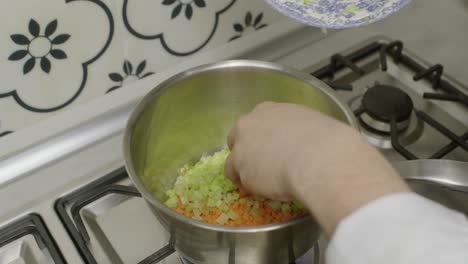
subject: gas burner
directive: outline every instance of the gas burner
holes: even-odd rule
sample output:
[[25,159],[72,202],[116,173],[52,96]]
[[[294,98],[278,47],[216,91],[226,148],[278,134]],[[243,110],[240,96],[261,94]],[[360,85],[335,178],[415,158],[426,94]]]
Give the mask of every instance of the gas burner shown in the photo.
[[424,126],[423,123],[417,116],[413,110],[413,104],[411,98],[404,92],[398,88],[386,85],[377,84],[368,89],[365,93],[351,99],[349,103],[352,109],[356,109],[354,112],[360,121],[361,127],[360,131],[372,145],[384,149],[389,149],[393,148],[391,137],[391,123],[393,117],[396,123],[397,131],[401,145],[408,145],[416,141],[422,135]]
[[[374,146],[388,150],[385,154],[387,158],[398,160],[400,156],[409,160],[424,158],[439,159],[444,158],[465,160],[467,156],[463,151],[468,151],[468,133],[465,120],[458,118],[466,115],[464,107],[468,107],[468,87],[464,86],[448,76],[444,74],[444,68],[441,64],[430,65],[404,51],[404,44],[400,41],[391,41],[384,40],[369,42],[366,46],[355,49],[346,55],[338,53],[316,68],[311,68],[311,74],[316,77],[329,83],[350,105],[361,124],[361,132]],[[349,92],[340,91],[343,84],[352,89],[343,89]],[[365,89],[366,84],[375,83],[371,88]],[[393,85],[381,85],[378,81]],[[409,145],[415,143],[410,150]],[[404,91],[395,87],[401,87]],[[415,108],[412,99],[415,103]]]
[[401,142],[404,146],[410,144],[416,140],[422,133],[423,126],[413,111],[413,102],[409,95],[402,90],[393,86],[376,83],[375,85],[365,91],[363,95],[355,99],[355,113],[359,120],[363,129],[361,131],[367,138],[369,142],[375,146],[386,149],[392,148],[391,135],[392,130],[391,123],[394,120]]
[[359,117],[361,122],[370,129],[383,133],[390,134],[391,130],[390,124],[393,118],[396,122],[398,131],[400,132],[408,128],[411,115],[413,108],[413,103],[409,95],[408,95],[400,89],[392,86],[376,84],[376,85],[368,89],[362,97],[362,105],[360,111],[362,112]]

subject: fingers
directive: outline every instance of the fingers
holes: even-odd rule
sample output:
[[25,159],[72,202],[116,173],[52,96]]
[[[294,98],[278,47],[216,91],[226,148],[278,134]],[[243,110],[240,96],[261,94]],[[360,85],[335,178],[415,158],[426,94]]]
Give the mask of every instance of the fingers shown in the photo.
[[257,104],[252,112],[254,112],[261,111],[266,109],[270,109],[278,104],[278,103],[267,101]]
[[234,157],[232,153],[227,157],[225,164],[224,170],[225,172],[225,176],[226,176],[231,179],[231,180],[235,185],[239,187],[240,192],[245,194],[249,193],[248,191],[242,184],[240,176],[236,169],[234,165]]
[[226,176],[231,179],[231,181],[239,187],[241,187],[241,184],[240,177],[234,166],[233,154],[231,153],[227,158],[225,164],[224,170],[225,176]]
[[[239,187],[242,188],[239,174],[236,169],[234,165],[234,147],[236,142],[239,138],[241,132],[241,128],[245,129],[245,128],[249,126],[250,120],[250,116],[253,114],[248,114],[241,117],[230,131],[227,137],[227,143],[228,147],[231,151],[231,153],[226,160],[224,169],[225,175],[231,179],[231,181]],[[270,109],[276,105],[276,103],[270,102],[264,102],[259,104],[258,104],[252,112]]]
[[227,144],[229,149],[232,150],[234,146],[237,130],[237,125],[238,127],[237,123],[230,131],[227,138]]
[[240,134],[241,128],[245,123],[247,118],[248,118],[248,115],[243,115],[245,116],[241,116],[234,126],[230,131],[227,138],[227,144],[229,149],[232,150],[234,147],[236,141],[237,141]]
[[229,149],[232,150],[234,146],[235,142],[239,135],[241,124],[245,124],[249,118],[252,114],[253,113],[261,111],[270,109],[277,105],[278,105],[278,103],[270,102],[266,101],[268,102],[263,102],[257,105],[252,112],[241,117],[230,131],[227,138],[227,144]]

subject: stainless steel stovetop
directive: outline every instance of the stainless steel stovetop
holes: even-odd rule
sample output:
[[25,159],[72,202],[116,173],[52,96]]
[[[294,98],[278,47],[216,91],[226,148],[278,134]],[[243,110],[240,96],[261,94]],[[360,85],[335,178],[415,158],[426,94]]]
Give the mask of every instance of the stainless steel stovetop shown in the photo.
[[[463,161],[468,161],[468,114],[468,88],[444,74],[443,65],[428,63],[406,49],[403,42],[382,37],[377,37],[368,40],[338,54],[332,55],[330,59],[303,69],[328,83],[337,90],[341,99],[347,102],[360,122],[361,128],[361,133],[391,161],[419,159],[447,159]],[[391,115],[396,116],[394,127],[391,123]]]
[[[319,63],[312,63],[300,69],[325,81],[337,90],[340,98],[348,103],[360,120],[362,134],[391,161],[421,158],[441,158],[468,161],[468,108],[467,99],[468,89],[442,72],[439,77],[440,67],[423,61],[403,47],[402,43],[380,37],[376,37],[335,54],[329,54],[329,58]],[[97,175],[71,184],[57,195],[30,207],[27,214],[12,218],[0,226],[0,263],[78,263],[78,258],[84,263],[152,263],[161,258],[163,263],[185,263],[164,239],[164,232],[138,193],[132,186],[120,162],[113,172]],[[326,244],[324,239],[321,244],[309,252],[307,256],[295,263],[324,263],[323,250]],[[376,88],[386,95],[374,105],[366,105],[363,100],[365,94],[375,93]],[[385,111],[396,111],[395,119],[388,121]],[[294,52],[298,54],[307,54],[307,46]],[[404,99],[387,106],[393,97]],[[423,78],[416,81],[414,76]],[[379,100],[378,94],[373,100]]]

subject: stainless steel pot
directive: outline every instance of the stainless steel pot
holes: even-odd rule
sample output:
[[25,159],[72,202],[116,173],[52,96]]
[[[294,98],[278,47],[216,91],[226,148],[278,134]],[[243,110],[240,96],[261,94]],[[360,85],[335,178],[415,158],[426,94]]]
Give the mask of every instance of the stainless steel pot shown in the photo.
[[414,191],[428,198],[455,210],[459,211],[468,216],[468,163],[466,162],[447,160],[416,160],[412,161],[395,162],[394,166],[399,173],[408,183]]
[[162,83],[146,96],[133,112],[127,126],[124,142],[124,151],[126,167],[131,179],[149,204],[151,209],[164,227],[169,231],[171,244],[179,253],[194,263],[240,263],[244,264],[279,263],[287,263],[300,256],[313,246],[319,235],[319,227],[309,216],[285,222],[255,227],[227,227],[200,222],[177,213],[164,205],[165,191],[173,185],[179,167],[207,152],[224,147],[227,133],[239,116],[252,110],[255,105],[263,101],[287,102],[306,105],[356,127],[354,116],[348,107],[337,99],[332,89],[322,82],[311,76],[274,64],[262,62],[241,60],[223,62],[199,67],[179,74]]

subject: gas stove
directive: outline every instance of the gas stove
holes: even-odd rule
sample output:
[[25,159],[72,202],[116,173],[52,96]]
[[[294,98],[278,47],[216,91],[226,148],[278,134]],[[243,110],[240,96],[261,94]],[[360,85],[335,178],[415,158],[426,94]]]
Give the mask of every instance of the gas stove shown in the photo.
[[[130,112],[141,97],[159,82],[183,69],[178,68],[142,80],[126,91],[117,92],[103,100],[79,109],[36,129],[30,135],[42,138],[38,144],[32,144],[25,132],[20,131],[8,136],[12,142],[0,142],[0,243],[0,263],[69,263],[130,264],[137,263],[190,264],[174,251],[173,241],[165,241],[166,234],[128,178],[123,166],[121,149],[123,128]],[[395,162],[411,159],[450,159],[468,162],[468,108],[467,104],[468,82],[462,66],[468,61],[468,56],[463,52],[468,41],[466,34],[458,34],[468,25],[466,1],[415,0],[413,5],[386,21],[361,29],[333,32],[324,37],[319,30],[288,25],[266,28],[263,34],[271,36],[267,42],[241,50],[241,43],[254,43],[253,39],[246,38],[221,49],[209,52],[192,61],[190,67],[219,60],[236,58],[266,60],[293,67],[321,79],[335,89],[338,97],[349,105],[358,118],[362,135],[390,161]],[[296,264],[323,264],[327,240],[323,238],[308,253],[297,260]],[[449,10],[451,15],[446,17],[446,24],[431,21],[443,10]],[[15,154],[5,156],[4,151],[9,146]],[[440,65],[436,63],[438,59],[445,61]],[[463,82],[451,78],[450,74],[455,76]],[[389,37],[374,36],[383,33]],[[416,15],[423,12],[426,16]]]
[[341,99],[347,102],[359,121],[361,133],[390,160],[439,159],[448,159],[464,161],[468,161],[468,127],[468,101],[467,88],[444,74],[444,67],[439,64],[432,65],[423,61],[405,49],[402,41],[392,41],[385,38],[374,38],[346,51],[332,55],[329,60],[305,69],[314,76],[326,82],[338,92]]
[[[428,158],[468,161],[468,89],[445,74],[442,65],[434,65],[424,62],[405,48],[403,42],[376,37],[335,54],[323,61],[300,69],[322,80],[336,90],[340,99],[348,103],[359,121],[361,133],[391,161]],[[69,188],[41,204],[37,210],[2,224],[0,231],[0,263],[74,263],[64,249],[77,251],[75,255],[85,263],[190,263],[175,252],[172,242],[164,240],[164,231],[152,214],[139,193],[132,185],[120,162],[112,172],[95,175],[90,179],[71,184]],[[323,263],[323,250],[326,246],[326,240],[322,239],[315,247],[295,263]],[[61,244],[53,234],[62,236],[59,240],[69,239],[73,243]],[[52,207],[53,211],[42,215],[39,208]],[[303,49],[295,52],[304,53]]]

